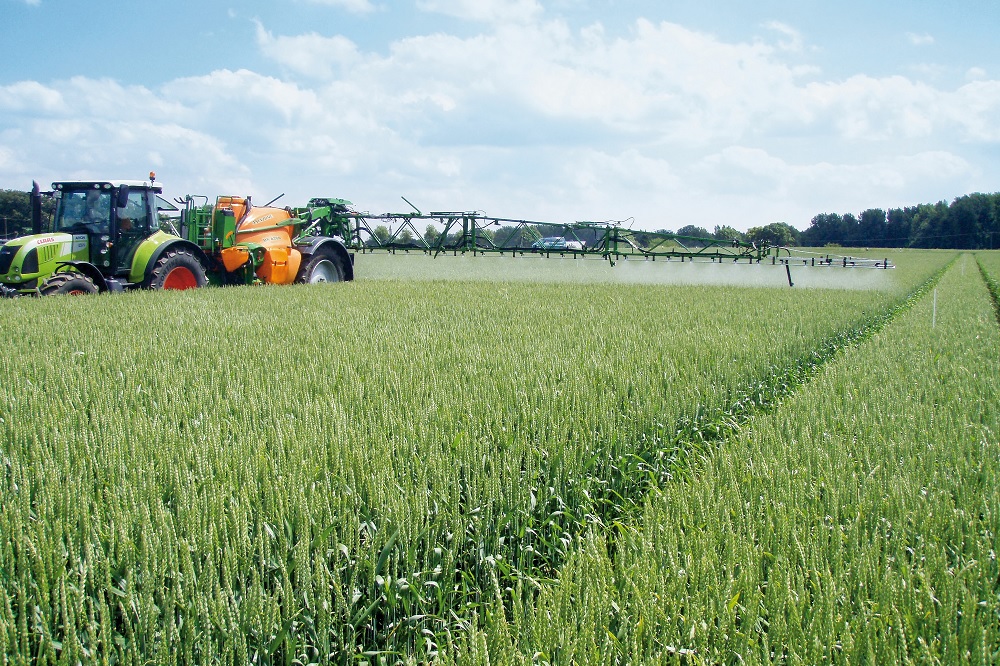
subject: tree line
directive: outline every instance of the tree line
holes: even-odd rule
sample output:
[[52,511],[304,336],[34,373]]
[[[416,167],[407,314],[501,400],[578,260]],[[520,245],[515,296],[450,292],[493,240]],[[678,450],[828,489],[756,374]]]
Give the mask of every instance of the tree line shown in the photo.
[[847,247],[934,248],[959,249],[1000,249],[1000,193],[987,194],[975,193],[956,198],[951,204],[943,202],[887,210],[869,209],[859,215],[827,213],[815,216],[810,225],[800,236],[800,244],[810,246],[839,245]]
[[766,242],[772,245],[815,247],[832,246],[855,247],[967,249],[1000,249],[1000,193],[974,193],[957,198],[949,204],[945,201],[886,210],[874,208],[855,214],[822,213],[813,217],[808,228],[803,231],[784,223],[774,223],[761,227],[754,227],[744,233],[728,226],[716,226],[713,232],[691,224],[673,232],[682,235],[759,243]]
[[[751,228],[745,233],[727,225],[715,226],[713,231],[691,223],[676,230],[660,229],[656,231],[695,238],[708,238],[787,246],[821,247],[826,246],[861,247],[971,249],[1000,249],[1000,193],[974,193],[958,197],[949,204],[945,201],[887,210],[872,208],[856,214],[821,213],[813,217],[807,229],[801,231],[786,223],[779,222]],[[0,189],[0,238],[11,238],[30,233],[31,223],[29,192]],[[43,217],[54,212],[54,200],[43,197]],[[430,224],[424,235],[428,242],[436,242],[439,232]],[[539,231],[543,236],[555,234],[563,227],[540,225]],[[389,229],[379,227],[374,231],[387,237]],[[492,232],[500,237],[505,228]]]

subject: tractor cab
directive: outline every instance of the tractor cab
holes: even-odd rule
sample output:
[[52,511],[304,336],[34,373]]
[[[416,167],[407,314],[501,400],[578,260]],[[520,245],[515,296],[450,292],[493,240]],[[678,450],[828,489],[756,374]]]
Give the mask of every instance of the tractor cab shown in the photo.
[[109,277],[128,273],[138,245],[158,229],[157,195],[162,192],[161,186],[150,181],[53,182],[53,195],[58,203],[48,232],[70,234],[73,238],[73,250],[84,255],[77,258],[95,265],[101,273]]

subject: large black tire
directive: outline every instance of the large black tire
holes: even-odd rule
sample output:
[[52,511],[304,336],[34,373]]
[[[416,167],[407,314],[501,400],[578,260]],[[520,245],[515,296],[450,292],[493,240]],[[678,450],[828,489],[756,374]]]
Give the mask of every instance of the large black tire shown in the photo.
[[207,275],[204,267],[194,254],[184,248],[168,249],[157,261],[151,273],[144,286],[149,289],[158,290],[180,290],[203,287],[207,285]]
[[301,268],[296,279],[297,283],[339,282],[345,280],[344,271],[340,260],[332,251],[321,249],[311,256],[307,260]]
[[53,274],[43,282],[39,289],[40,295],[85,295],[98,293],[99,289],[91,278],[81,273],[73,271],[66,271]]

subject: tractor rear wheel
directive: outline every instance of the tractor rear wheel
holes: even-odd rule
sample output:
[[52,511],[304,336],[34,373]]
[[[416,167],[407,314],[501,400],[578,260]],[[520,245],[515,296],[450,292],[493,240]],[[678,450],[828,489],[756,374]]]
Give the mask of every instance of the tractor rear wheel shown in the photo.
[[190,251],[182,249],[167,250],[162,257],[158,260],[145,284],[146,288],[157,290],[182,290],[203,287],[207,284],[207,278],[205,270],[201,263]]
[[81,273],[73,271],[66,271],[53,274],[43,282],[39,289],[39,293],[43,295],[79,295],[96,294],[100,290],[91,278]]
[[344,280],[343,270],[338,257],[332,252],[322,249],[309,258],[301,269],[295,282],[302,283],[339,282]]

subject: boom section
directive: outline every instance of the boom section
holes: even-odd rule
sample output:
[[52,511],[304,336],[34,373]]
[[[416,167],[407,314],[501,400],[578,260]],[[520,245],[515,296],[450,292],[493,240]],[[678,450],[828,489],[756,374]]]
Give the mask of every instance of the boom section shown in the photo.
[[335,215],[337,222],[336,235],[341,236],[351,248],[361,253],[376,252],[420,251],[435,256],[445,253],[497,254],[518,256],[534,254],[548,256],[598,257],[612,262],[629,257],[641,257],[654,260],[663,259],[761,262],[774,248],[740,241],[687,236],[668,233],[631,230],[621,221],[556,223],[489,216],[477,211],[471,212],[445,211],[371,214],[352,210],[347,201]]

